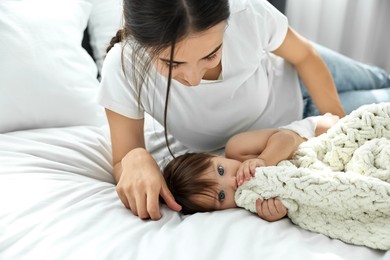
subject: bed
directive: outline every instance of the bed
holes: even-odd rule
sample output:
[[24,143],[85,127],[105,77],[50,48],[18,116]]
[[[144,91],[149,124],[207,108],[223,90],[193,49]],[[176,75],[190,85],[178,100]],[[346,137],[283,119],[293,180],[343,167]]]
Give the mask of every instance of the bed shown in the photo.
[[[170,259],[351,259],[390,260],[390,253],[361,246],[354,246],[326,236],[299,228],[288,219],[270,223],[243,209],[236,209],[186,216],[169,210],[165,205],[161,205],[163,217],[160,221],[141,220],[124,207],[116,193],[112,171],[109,132],[102,108],[96,104],[95,97],[98,85],[98,76],[106,43],[120,25],[120,0],[95,1],[69,0],[35,0],[25,1],[3,0],[0,4],[0,106],[0,259]],[[84,31],[87,25],[94,57],[94,61],[81,46]]]

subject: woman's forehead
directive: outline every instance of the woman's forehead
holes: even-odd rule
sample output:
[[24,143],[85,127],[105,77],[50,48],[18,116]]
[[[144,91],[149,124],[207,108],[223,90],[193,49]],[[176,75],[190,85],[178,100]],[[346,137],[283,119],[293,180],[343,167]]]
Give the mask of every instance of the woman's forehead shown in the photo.
[[[219,24],[203,32],[190,34],[182,40],[176,43],[175,48],[174,60],[180,62],[188,62],[192,60],[198,60],[205,57],[211,53],[222,44],[223,40],[225,24],[220,23]],[[169,59],[170,55],[170,47],[169,47],[161,52],[160,57],[161,58]]]

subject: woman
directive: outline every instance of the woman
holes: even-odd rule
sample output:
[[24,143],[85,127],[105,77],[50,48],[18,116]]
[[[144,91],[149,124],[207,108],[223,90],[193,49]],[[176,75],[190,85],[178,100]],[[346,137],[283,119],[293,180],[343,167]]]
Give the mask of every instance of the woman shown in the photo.
[[[161,215],[159,209],[159,196],[161,196],[170,208],[177,211],[181,209],[166,186],[157,161],[162,161],[145,148],[150,144],[144,141],[144,115],[150,115],[164,127],[165,137],[157,139],[165,141],[170,153],[178,154],[184,151],[211,152],[223,148],[227,140],[236,133],[255,129],[281,126],[302,118],[304,107],[298,77],[302,80],[317,108],[321,114],[328,112],[343,117],[344,113],[332,76],[312,44],[289,27],[286,18],[267,2],[262,0],[214,0],[124,0],[124,27],[113,39],[103,66],[100,97],[100,103],[105,107],[110,127],[113,154],[114,176],[117,183],[117,192],[124,205],[141,218],[159,219]],[[172,143],[178,148],[171,152]]]

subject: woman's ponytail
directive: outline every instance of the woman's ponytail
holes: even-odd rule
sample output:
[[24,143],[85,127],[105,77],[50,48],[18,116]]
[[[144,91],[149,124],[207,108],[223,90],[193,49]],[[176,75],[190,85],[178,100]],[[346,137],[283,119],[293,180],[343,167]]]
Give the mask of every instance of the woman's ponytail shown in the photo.
[[108,46],[106,49],[107,54],[113,46],[117,43],[121,42],[123,40],[124,36],[124,31],[123,29],[119,29],[114,37],[112,37]]

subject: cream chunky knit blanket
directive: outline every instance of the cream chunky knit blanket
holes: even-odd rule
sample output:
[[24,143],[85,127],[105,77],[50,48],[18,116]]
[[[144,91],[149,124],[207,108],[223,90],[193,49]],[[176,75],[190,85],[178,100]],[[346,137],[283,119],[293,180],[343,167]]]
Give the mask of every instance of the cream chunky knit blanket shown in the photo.
[[255,203],[256,199],[278,198],[288,209],[288,216],[292,222],[305,229],[321,233],[348,243],[384,250],[390,250],[390,103],[365,105],[343,118],[326,133],[318,137],[310,139],[299,147],[292,160],[280,162],[276,167],[257,167],[255,177],[238,188],[235,198],[237,205],[255,213]]

